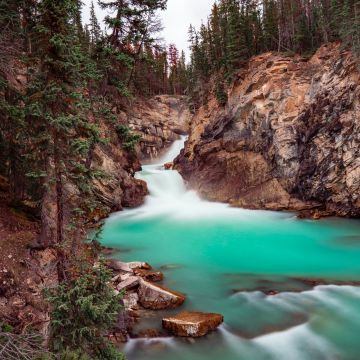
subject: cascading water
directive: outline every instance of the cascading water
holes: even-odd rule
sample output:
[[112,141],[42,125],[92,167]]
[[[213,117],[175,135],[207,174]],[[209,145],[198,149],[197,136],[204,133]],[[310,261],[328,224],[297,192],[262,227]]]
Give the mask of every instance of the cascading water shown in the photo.
[[[182,309],[218,312],[225,316],[225,324],[216,332],[192,342],[171,338],[145,340],[141,339],[131,340],[124,349],[129,360],[153,360],[235,360],[239,359],[254,360],[270,359],[279,360],[360,360],[360,344],[358,340],[360,329],[360,289],[356,286],[323,285],[313,288],[306,278],[317,278],[320,283],[333,284],[360,280],[360,225],[358,221],[339,219],[328,219],[320,221],[299,221],[293,214],[235,209],[225,204],[211,203],[203,200],[193,191],[187,190],[181,177],[177,172],[164,170],[163,164],[172,161],[179,153],[186,139],[182,138],[173,144],[166,156],[150,165],[146,165],[137,176],[147,182],[151,194],[142,207],[113,215],[107,222],[102,236],[104,245],[120,248],[120,258],[127,261],[140,260],[146,261],[165,272],[166,285],[187,295],[187,301]],[[141,321],[138,328],[155,328],[161,323],[162,314]]]

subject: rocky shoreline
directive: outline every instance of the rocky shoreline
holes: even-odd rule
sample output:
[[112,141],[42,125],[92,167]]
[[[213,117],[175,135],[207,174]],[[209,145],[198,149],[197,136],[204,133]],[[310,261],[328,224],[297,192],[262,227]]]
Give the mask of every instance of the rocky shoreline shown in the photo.
[[186,299],[185,295],[176,291],[167,288],[161,284],[164,278],[163,273],[153,269],[147,262],[133,262],[127,263],[117,260],[109,259],[106,263],[109,268],[114,272],[114,276],[111,282],[115,292],[124,294],[123,301],[124,308],[119,320],[117,330],[110,337],[116,342],[126,342],[131,338],[149,338],[166,336],[189,337],[201,337],[216,329],[224,320],[222,315],[209,313],[185,311],[162,319],[162,325],[165,335],[156,329],[147,329],[143,330],[139,333],[134,333],[134,326],[144,315],[147,311],[155,311],[176,309],[182,306]]

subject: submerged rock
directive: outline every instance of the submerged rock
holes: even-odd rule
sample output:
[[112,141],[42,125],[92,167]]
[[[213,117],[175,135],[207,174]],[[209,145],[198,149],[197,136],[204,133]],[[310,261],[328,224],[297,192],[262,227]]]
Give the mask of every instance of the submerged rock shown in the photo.
[[181,268],[181,265],[177,264],[167,264],[162,266],[159,268],[163,271],[171,270],[175,270]]
[[163,327],[175,335],[181,337],[199,337],[203,336],[216,329],[224,320],[223,316],[219,314],[210,313],[194,312],[183,312],[175,316],[164,318],[162,322]]
[[158,310],[168,309],[172,309],[176,308],[180,306],[184,303],[185,299],[184,295],[178,292],[170,290],[166,288],[144,280],[140,280],[139,295],[139,301],[142,306],[147,309]]

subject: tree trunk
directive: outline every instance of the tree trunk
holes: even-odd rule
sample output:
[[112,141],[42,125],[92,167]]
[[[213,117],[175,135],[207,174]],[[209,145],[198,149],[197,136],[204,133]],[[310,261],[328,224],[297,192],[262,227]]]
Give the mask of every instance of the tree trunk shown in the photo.
[[64,221],[63,198],[63,185],[62,180],[61,157],[59,139],[59,135],[56,130],[54,133],[54,158],[56,193],[56,217],[57,221],[56,226],[57,229],[56,234],[57,249],[58,261],[57,267],[58,275],[58,279],[60,283],[66,279],[65,266],[65,253],[63,249],[64,243],[64,236],[63,232],[64,228]]

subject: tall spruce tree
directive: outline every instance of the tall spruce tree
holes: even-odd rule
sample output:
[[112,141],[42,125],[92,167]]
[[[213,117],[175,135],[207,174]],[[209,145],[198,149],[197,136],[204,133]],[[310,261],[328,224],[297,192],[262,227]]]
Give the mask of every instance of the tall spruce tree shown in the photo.
[[[37,74],[29,85],[28,94],[28,113],[26,119],[31,127],[35,146],[32,154],[36,171],[32,172],[31,176],[42,179],[43,196],[42,203],[42,229],[39,240],[42,246],[56,245],[58,253],[58,275],[60,282],[66,278],[66,247],[72,238],[76,236],[69,226],[76,219],[75,208],[69,201],[69,189],[64,185],[83,178],[80,174],[88,171],[84,165],[87,153],[91,148],[92,142],[99,140],[96,124],[90,124],[87,117],[87,101],[84,97],[84,88],[90,75],[87,71],[86,56],[83,51],[78,26],[79,4],[77,0],[43,0],[39,5],[38,12],[39,16],[37,30],[38,43],[37,49],[41,62]],[[81,192],[81,185],[77,184],[77,191]]]
[[92,47],[95,47],[100,40],[102,35],[101,27],[100,26],[96,15],[94,2],[92,1],[90,9],[90,21],[89,26],[90,40]]

